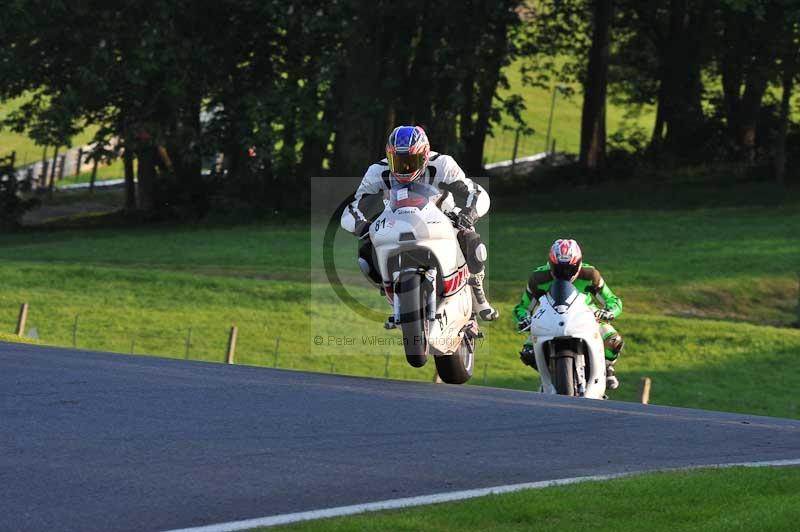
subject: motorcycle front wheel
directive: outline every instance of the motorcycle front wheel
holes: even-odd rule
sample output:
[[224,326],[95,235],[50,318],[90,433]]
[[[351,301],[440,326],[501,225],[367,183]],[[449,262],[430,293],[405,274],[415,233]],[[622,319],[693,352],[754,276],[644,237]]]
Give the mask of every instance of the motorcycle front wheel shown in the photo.
[[564,357],[564,353],[557,353],[555,361],[555,386],[558,394],[562,395],[575,396],[575,383],[574,374],[575,362],[573,357],[568,355]]
[[425,306],[426,296],[422,287],[422,277],[419,273],[411,272],[402,273],[395,288],[399,298],[400,310],[400,325],[403,337],[403,345],[408,363],[413,367],[421,367],[426,364],[428,349],[427,331],[428,323],[425,316]]

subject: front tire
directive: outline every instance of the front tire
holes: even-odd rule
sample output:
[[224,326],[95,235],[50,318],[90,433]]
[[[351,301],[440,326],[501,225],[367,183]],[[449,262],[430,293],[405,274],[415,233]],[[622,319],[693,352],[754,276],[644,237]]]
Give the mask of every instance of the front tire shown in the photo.
[[555,367],[555,386],[558,394],[562,395],[575,396],[575,385],[574,377],[575,369],[574,358],[565,352],[556,354]]
[[449,355],[444,355],[435,357],[437,372],[442,381],[449,384],[462,384],[468,381],[473,374],[474,366],[474,339],[464,337],[456,353]]
[[427,330],[428,326],[425,314],[424,300],[425,295],[422,286],[422,276],[415,272],[407,272],[401,275],[396,287],[396,292],[399,298],[400,312],[400,325],[402,333],[404,349],[408,363],[413,367],[422,367],[426,364],[428,351]]

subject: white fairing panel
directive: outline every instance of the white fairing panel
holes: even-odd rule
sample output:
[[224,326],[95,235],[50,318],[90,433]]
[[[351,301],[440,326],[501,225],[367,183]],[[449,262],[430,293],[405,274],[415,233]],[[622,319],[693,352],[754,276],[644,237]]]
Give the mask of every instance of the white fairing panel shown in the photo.
[[458,243],[456,230],[450,220],[434,202],[436,198],[422,205],[394,208],[388,200],[383,212],[371,225],[369,233],[376,252],[378,266],[385,285],[394,282],[389,267],[389,258],[402,252],[422,249],[430,251],[436,258],[440,267],[445,294],[438,294],[436,314],[440,317],[430,323],[428,342],[435,354],[454,353],[458,348],[462,339],[460,333],[472,318],[472,300],[465,259]]
[[585,397],[600,399],[604,397],[606,384],[604,347],[599,331],[599,327],[591,309],[579,293],[575,292],[577,296],[569,305],[561,308],[554,306],[547,295],[540,297],[537,311],[533,314],[531,324],[531,342],[534,347],[537,366],[540,374],[542,389],[545,393],[557,394],[546,360],[544,349],[545,343],[555,338],[570,337],[583,339],[589,347],[589,351],[591,373],[585,375],[586,385]]

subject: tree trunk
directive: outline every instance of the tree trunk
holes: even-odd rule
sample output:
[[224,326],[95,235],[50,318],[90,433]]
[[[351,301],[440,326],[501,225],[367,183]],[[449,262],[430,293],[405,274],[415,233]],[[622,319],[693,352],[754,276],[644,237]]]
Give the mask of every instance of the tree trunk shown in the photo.
[[756,132],[758,117],[763,96],[766,89],[766,80],[756,79],[757,75],[752,75],[748,82],[744,93],[740,103],[740,110],[737,121],[739,130],[738,141],[741,151],[743,160],[749,164],[753,164],[755,160],[756,150]]
[[134,157],[133,152],[128,143],[126,142],[123,155],[125,190],[125,210],[130,213],[136,209],[136,185],[134,181]]
[[486,64],[486,71],[478,83],[479,89],[477,101],[478,111],[476,119],[472,126],[472,132],[467,140],[466,149],[466,156],[463,161],[465,172],[469,175],[475,176],[483,174],[483,154],[491,113],[492,105],[499,81],[504,59],[508,50],[508,20],[503,16],[497,20],[494,27],[491,50],[485,58]]
[[154,212],[157,206],[156,191],[156,169],[157,155],[155,147],[151,146],[145,146],[138,150],[137,154],[138,166],[138,175],[137,200],[139,209],[148,212]]
[[475,96],[475,91],[474,72],[470,70],[462,80],[461,89],[461,102],[460,117],[458,121],[459,129],[459,148],[457,156],[458,160],[463,164],[472,145],[471,139],[474,131],[474,125],[473,108]]
[[787,135],[791,100],[794,81],[794,73],[790,67],[786,66],[782,78],[782,95],[780,109],[780,120],[776,138],[774,167],[775,179],[778,186],[783,187],[785,183],[786,159],[786,139]]
[[670,0],[670,33],[664,57],[666,63],[665,78],[661,80],[665,85],[664,119],[666,126],[665,146],[675,155],[682,156],[695,152],[702,147],[701,139],[702,133],[701,128],[704,118],[701,101],[702,92],[701,63],[701,52],[709,4],[704,1],[690,7],[688,0]]
[[54,189],[55,181],[56,169],[58,161],[59,147],[60,146],[56,146],[55,148],[52,165],[50,169],[49,186],[49,192],[51,196]]
[[589,53],[589,60],[586,79],[584,85],[584,94],[581,125],[580,165],[591,173],[599,172],[605,167],[606,147],[606,98],[608,78],[610,38],[610,26],[612,14],[612,0],[593,0],[593,20],[592,41]]
[[659,84],[659,88],[656,105],[656,115],[651,139],[648,151],[652,156],[657,157],[662,148],[665,124],[664,115],[664,108],[666,96],[665,85],[662,76],[662,80]]
[[741,99],[741,89],[744,77],[743,64],[746,58],[747,51],[743,49],[743,41],[749,40],[749,36],[745,35],[749,26],[742,23],[745,15],[728,7],[724,12],[723,44],[725,49],[720,62],[721,80],[724,105],[728,134],[732,143],[737,143],[739,138],[739,131],[738,116]]

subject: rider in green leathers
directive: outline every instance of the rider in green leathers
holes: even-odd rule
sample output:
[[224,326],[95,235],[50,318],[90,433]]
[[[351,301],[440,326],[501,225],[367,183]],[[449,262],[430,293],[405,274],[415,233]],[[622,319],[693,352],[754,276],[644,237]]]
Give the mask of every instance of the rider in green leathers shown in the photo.
[[[548,263],[534,270],[519,303],[514,307],[513,314],[519,331],[527,329],[530,324],[531,303],[538,304],[538,298],[547,293],[554,279],[562,279],[572,282],[578,291],[586,295],[586,302],[594,311],[597,318],[600,322],[600,333],[604,342],[606,363],[607,385],[608,389],[616,389],[619,385],[614,369],[614,365],[623,347],[624,343],[616,329],[608,323],[622,313],[623,305],[622,301],[605,283],[599,271],[593,266],[582,261],[582,253],[576,241],[569,239],[560,239],[555,241],[551,248]],[[522,362],[536,368],[532,345],[527,341],[520,353]]]

